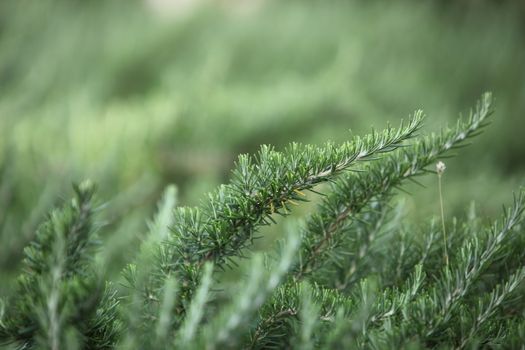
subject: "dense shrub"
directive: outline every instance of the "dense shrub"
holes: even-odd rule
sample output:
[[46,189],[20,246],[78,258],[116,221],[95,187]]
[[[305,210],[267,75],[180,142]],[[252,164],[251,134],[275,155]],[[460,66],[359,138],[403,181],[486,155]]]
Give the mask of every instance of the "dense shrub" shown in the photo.
[[[88,181],[75,186],[74,200],[52,211],[24,252],[22,267],[12,294],[1,301],[0,343],[15,348],[85,349],[254,348],[440,348],[517,348],[525,343],[524,257],[525,245],[522,222],[525,206],[525,192],[518,191],[500,219],[487,223],[477,217],[473,208],[465,219],[443,220],[419,227],[408,222],[392,197],[409,181],[426,174],[447,182],[442,164],[435,173],[435,164],[481,131],[492,112],[490,94],[485,94],[467,119],[458,121],[456,127],[428,136],[419,135],[423,112],[417,111],[406,124],[345,142],[313,146],[294,143],[281,152],[264,145],[255,156],[240,155],[229,182],[214,191],[198,207],[176,207],[176,188],[169,186],[137,254],[122,272],[124,288],[119,288],[107,275],[110,254],[95,259],[98,241],[96,213],[105,209],[94,200],[95,185]],[[288,217],[294,207],[320,195],[322,200],[306,221],[289,225],[273,253],[250,252],[262,226],[273,224],[278,216]],[[240,278],[229,279],[227,273],[237,266],[243,272]]]

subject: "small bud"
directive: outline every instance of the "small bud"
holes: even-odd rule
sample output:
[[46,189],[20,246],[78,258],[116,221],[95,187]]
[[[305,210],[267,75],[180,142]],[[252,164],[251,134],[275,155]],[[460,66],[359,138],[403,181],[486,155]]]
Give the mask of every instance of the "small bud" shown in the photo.
[[439,161],[436,165],[436,170],[438,175],[442,175],[445,171],[446,169],[446,165],[441,161]]

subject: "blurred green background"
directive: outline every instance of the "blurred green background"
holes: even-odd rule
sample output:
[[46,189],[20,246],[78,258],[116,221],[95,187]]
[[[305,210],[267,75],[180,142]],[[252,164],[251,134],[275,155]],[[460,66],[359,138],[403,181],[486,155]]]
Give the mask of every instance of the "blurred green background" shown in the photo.
[[[466,115],[483,91],[492,91],[496,99],[496,112],[491,126],[454,160],[448,160],[444,186],[447,216],[460,215],[473,199],[482,214],[493,215],[525,179],[525,7],[522,1],[274,1],[223,0],[218,2],[191,0],[95,1],[4,0],[0,3],[0,252],[0,266],[7,270],[14,267],[23,247],[50,207],[71,195],[70,182],[91,178],[99,184],[99,200],[109,203],[101,216],[107,222],[101,236],[123,255],[136,245],[138,235],[146,230],[145,219],[151,215],[163,188],[170,183],[178,185],[181,204],[196,205],[207,191],[226,181],[238,153],[255,152],[261,144],[274,144],[278,149],[292,141],[316,143],[347,140],[352,134],[359,134],[397,123],[420,107],[428,114],[425,132],[435,131],[449,123],[454,123],[460,112]],[[411,216],[425,219],[438,214],[436,178],[423,179],[426,189],[410,186],[413,196],[404,195]]]

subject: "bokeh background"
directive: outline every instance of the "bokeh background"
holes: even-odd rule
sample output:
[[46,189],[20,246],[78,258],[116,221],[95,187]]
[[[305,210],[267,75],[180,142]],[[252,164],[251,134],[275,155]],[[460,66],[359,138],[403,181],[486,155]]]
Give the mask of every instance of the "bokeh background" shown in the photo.
[[[448,160],[444,184],[446,216],[461,215],[473,200],[483,215],[496,215],[515,189],[525,183],[525,9],[524,1],[430,1],[384,1],[172,0],[85,1],[63,0],[6,0],[0,2],[0,264],[5,274],[16,267],[20,254],[48,209],[71,195],[71,183],[88,177],[99,184],[99,200],[108,204],[100,215],[105,224],[100,236],[113,250],[116,271],[137,245],[164,187],[172,183],[178,185],[180,205],[195,205],[218,184],[226,182],[238,153],[255,153],[261,144],[274,144],[278,149],[292,141],[319,143],[329,140],[339,141],[398,122],[420,107],[428,114],[424,132],[432,132],[455,121],[461,112],[466,115],[483,91],[492,91],[497,103],[492,125],[454,160]],[[413,195],[402,194],[410,217],[425,220],[438,214],[436,178],[421,179],[426,188],[408,186]],[[304,214],[311,207],[307,206],[297,211]]]

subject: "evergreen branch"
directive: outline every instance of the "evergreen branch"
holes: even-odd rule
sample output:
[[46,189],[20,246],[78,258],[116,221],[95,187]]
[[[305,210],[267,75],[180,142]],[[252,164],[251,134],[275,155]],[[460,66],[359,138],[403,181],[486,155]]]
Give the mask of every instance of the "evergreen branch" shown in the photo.
[[291,338],[291,334],[290,324],[291,320],[295,320],[300,313],[302,299],[305,293],[309,293],[314,303],[319,306],[318,319],[324,321],[329,321],[333,320],[337,312],[342,312],[347,316],[355,306],[354,298],[347,297],[332,289],[323,288],[316,285],[309,285],[302,283],[291,282],[282,286],[275,291],[272,296],[259,312],[257,326],[250,336],[250,339],[246,347],[252,349],[282,348],[287,346]]
[[[76,197],[69,206],[61,210],[56,210],[51,213],[47,222],[39,228],[35,239],[24,251],[23,269],[33,278],[49,273],[55,267],[54,260],[62,258],[56,254],[64,254],[64,269],[60,275],[68,276],[81,273],[84,269],[83,263],[91,260],[93,249],[97,242],[90,237],[93,231],[91,220],[93,213],[91,201],[95,191],[93,184],[86,182],[74,187]],[[56,247],[55,244],[66,244],[62,247]]]
[[173,185],[168,185],[163,194],[162,198],[158,204],[157,212],[153,220],[148,225],[149,231],[147,240],[163,241],[169,236],[169,229],[173,224],[174,217],[173,212],[177,203],[177,187]]
[[[37,311],[38,322],[43,330],[47,330],[38,339],[39,346],[53,350],[58,350],[67,344],[62,344],[62,340],[65,336],[62,331],[68,328],[65,323],[67,315],[61,310],[59,310],[59,300],[66,298],[60,289],[60,281],[64,268],[64,258],[62,254],[64,247],[59,246],[63,243],[62,239],[57,240],[58,245],[56,255],[56,260],[55,265],[50,272],[51,276],[50,286],[42,286],[42,294],[47,295],[44,308],[38,308]],[[46,287],[50,289],[48,291]]]
[[87,329],[85,339],[91,339],[89,343],[85,344],[86,349],[113,349],[118,341],[118,337],[122,335],[123,325],[118,309],[120,305],[120,298],[118,297],[116,289],[112,287],[111,283],[106,283],[101,299],[95,312],[95,317],[91,318]]
[[403,227],[398,227],[398,230],[392,230],[390,234],[385,236],[377,245],[374,250],[375,256],[369,257],[369,259],[375,259],[380,262],[379,270],[383,287],[398,286],[402,285],[407,278],[413,273],[415,266],[421,265],[422,260],[421,255],[425,253],[420,252],[414,238],[414,234]]
[[[502,224],[495,222],[488,232],[488,238],[481,247],[478,236],[470,237],[460,250],[461,254],[452,261],[450,265],[444,267],[441,276],[436,277],[437,282],[425,289],[424,293],[413,293],[421,290],[422,284],[416,289],[417,284],[397,290],[393,289],[381,298],[378,305],[379,314],[372,319],[372,326],[377,327],[382,326],[386,344],[393,343],[396,338],[407,339],[408,335],[417,334],[421,342],[427,346],[435,345],[451,338],[450,331],[452,326],[462,312],[462,307],[468,303],[468,297],[474,285],[479,279],[481,275],[492,263],[498,259],[498,254],[505,245],[509,235],[512,231],[523,219],[523,214],[525,206],[525,198],[523,190],[519,195],[515,196],[512,208],[505,210]],[[514,290],[523,276],[519,272],[503,290]],[[384,334],[384,328],[393,321],[399,324],[395,327],[389,327],[390,331]],[[373,341],[377,334],[371,333],[368,341]],[[501,289],[495,288],[495,295],[499,295]],[[475,316],[483,318],[483,310]]]
[[369,322],[370,325],[376,325],[399,315],[400,310],[406,309],[409,304],[413,302],[417,298],[423,287],[425,278],[421,265],[417,265],[414,269],[414,271],[409,279],[407,280],[402,288],[393,288],[386,290],[376,302],[373,307],[374,311],[371,315]]
[[525,322],[523,316],[519,317],[506,318],[489,327],[494,330],[494,336],[485,343],[488,348],[495,348],[518,349],[522,350],[525,349]]
[[301,296],[301,307],[299,311],[299,318],[301,322],[299,341],[294,344],[293,348],[300,349],[310,350],[314,348],[315,340],[313,338],[314,329],[319,327],[319,320],[320,306],[313,301],[313,294],[309,286],[306,285]]
[[523,267],[510,276],[510,277],[503,285],[499,285],[486,297],[480,299],[479,304],[475,311],[474,318],[469,325],[469,331],[462,335],[458,349],[463,349],[467,348],[468,343],[480,335],[478,333],[481,328],[492,318],[501,307],[513,297],[517,289],[525,280],[525,267]]
[[385,220],[389,209],[381,203],[383,198],[375,203],[369,203],[372,208],[371,212],[362,213],[363,220],[355,220],[354,226],[355,238],[352,242],[347,243],[343,243],[344,249],[349,252],[355,252],[348,259],[345,254],[344,261],[336,266],[336,274],[340,276],[335,282],[335,285],[338,290],[344,290],[361,278],[366,270],[365,265],[370,264],[374,254],[370,252],[373,241],[379,236],[381,232],[385,230]]
[[[125,305],[124,311],[126,326],[125,342],[121,343],[120,347],[124,349],[135,349],[143,347],[150,347],[156,344],[160,344],[172,327],[174,306],[166,309],[161,304],[161,299],[165,303],[170,304],[174,302],[177,286],[174,276],[168,274],[158,278],[156,274],[159,268],[156,264],[159,251],[159,246],[169,233],[169,228],[173,223],[173,211],[177,202],[177,191],[175,186],[171,185],[166,187],[162,197],[157,206],[157,211],[148,225],[149,230],[142,243],[135,263],[127,265],[122,274],[130,291],[127,297],[128,301]],[[154,343],[147,343],[150,339],[144,335],[153,332],[154,323],[157,323],[157,340],[150,340]]]
[[322,342],[322,349],[353,349],[358,347],[358,339],[366,330],[368,325],[368,321],[371,315],[372,307],[377,291],[375,285],[370,283],[370,280],[362,280],[360,291],[362,298],[362,302],[354,308],[357,309],[349,316],[347,311],[342,307],[339,308],[334,320],[330,323],[326,333],[321,334]]
[[428,293],[436,296],[438,308],[436,315],[440,317],[430,321],[425,337],[430,340],[435,338],[440,331],[449,323],[453,317],[455,310],[459,307],[460,303],[470,291],[473,284],[477,281],[484,270],[494,261],[505,242],[504,241],[515,226],[519,224],[523,219],[523,215],[525,208],[525,191],[522,190],[518,195],[514,197],[514,202],[512,208],[504,211],[503,223],[500,225],[495,221],[489,232],[488,240],[485,242],[484,247],[480,247],[478,237],[474,235],[461,249],[461,257],[458,267],[453,269],[445,268],[442,278],[436,287]]
[[[22,349],[36,345],[52,349],[57,349],[69,346],[72,341],[82,341],[85,347],[107,348],[106,344],[114,342],[119,330],[119,325],[111,308],[107,312],[100,307],[118,303],[112,296],[110,287],[101,288],[91,265],[94,248],[97,242],[92,218],[93,214],[92,201],[95,190],[93,183],[86,182],[74,187],[76,196],[70,204],[55,210],[50,214],[48,220],[40,226],[31,245],[24,250],[23,271],[19,278],[18,292],[8,304],[3,332],[8,336],[2,342],[16,342]],[[74,339],[70,336],[76,333],[79,339]],[[100,323],[101,318],[105,323]]]
[[159,313],[158,321],[156,329],[156,336],[154,344],[156,344],[156,348],[170,348],[169,343],[169,337],[172,326],[173,310],[176,300],[176,290],[177,292],[176,282],[174,278],[167,278],[164,287],[164,291],[162,302]]
[[290,202],[305,200],[302,191],[309,190],[320,183],[329,181],[358,162],[370,159],[373,155],[394,150],[413,135],[420,128],[422,117],[421,112],[417,112],[407,125],[396,129],[389,128],[381,133],[373,133],[363,138],[357,138],[352,142],[347,142],[338,147],[330,142],[323,147],[305,146],[295,143],[291,144],[282,154],[264,145],[256,157],[240,156],[230,184],[221,186],[216,192],[210,194],[207,202],[197,209],[182,209],[177,211],[170,241],[174,255],[172,261],[179,265],[196,263],[200,265],[207,261],[212,261],[220,266],[231,256],[239,255],[248,240],[252,239],[255,229],[261,225],[269,224],[274,213],[288,215]]
[[263,260],[261,255],[256,255],[253,257],[248,280],[238,287],[239,295],[231,304],[226,306],[211,322],[202,329],[202,343],[194,345],[197,348],[215,349],[227,346],[232,346],[236,343],[241,334],[241,330],[246,327],[247,323],[255,312],[263,305],[268,296],[276,289],[284,276],[288,271],[294,259],[294,256],[300,243],[298,235],[290,233],[277,265],[271,269],[271,273],[265,273],[263,265]]
[[492,96],[486,92],[482,97],[466,122],[458,122],[455,129],[444,131],[439,134],[417,142],[413,146],[401,149],[397,153],[380,162],[373,163],[367,167],[366,171],[346,174],[334,182],[332,193],[325,198],[318,211],[309,220],[304,233],[300,264],[296,269],[296,278],[300,279],[310,274],[318,268],[320,263],[324,261],[328,253],[340,244],[342,238],[337,233],[348,229],[351,224],[348,219],[357,214],[375,198],[387,195],[405,180],[426,173],[426,168],[450,150],[459,147],[468,139],[479,132],[479,129],[487,124],[487,118],[492,114]]
[[429,261],[435,250],[439,248],[439,246],[436,242],[438,238],[434,225],[432,225],[428,231],[423,249],[422,250],[421,256],[419,260],[419,264],[420,264],[425,268],[430,264]]
[[193,339],[197,331],[197,328],[202,318],[205,305],[208,299],[208,295],[212,280],[213,265],[209,263],[205,265],[202,280],[188,309],[186,317],[178,333],[180,346],[183,347],[188,346]]

